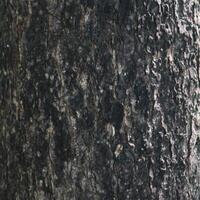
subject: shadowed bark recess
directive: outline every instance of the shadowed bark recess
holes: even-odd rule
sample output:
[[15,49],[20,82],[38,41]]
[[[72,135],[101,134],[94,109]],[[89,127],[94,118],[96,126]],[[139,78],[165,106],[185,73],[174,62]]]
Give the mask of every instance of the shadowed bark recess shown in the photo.
[[60,0],[0,0],[0,199],[5,200],[133,200],[196,200],[200,199],[200,36],[199,32],[200,22],[200,2],[195,0]]

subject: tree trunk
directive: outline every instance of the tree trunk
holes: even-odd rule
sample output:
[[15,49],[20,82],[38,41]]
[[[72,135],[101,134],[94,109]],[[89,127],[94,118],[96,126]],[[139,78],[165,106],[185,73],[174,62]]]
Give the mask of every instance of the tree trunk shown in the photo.
[[200,36],[199,32],[200,22],[200,2],[196,0],[59,0],[0,0],[0,146],[0,199],[5,200],[137,200],[200,200],[200,97]]

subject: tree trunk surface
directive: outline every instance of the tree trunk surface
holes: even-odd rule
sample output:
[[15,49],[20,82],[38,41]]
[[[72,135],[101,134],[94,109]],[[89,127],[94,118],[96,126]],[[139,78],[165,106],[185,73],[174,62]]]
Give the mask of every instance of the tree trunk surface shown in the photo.
[[0,0],[0,199],[5,200],[200,200],[200,195],[200,31],[200,2],[195,0],[36,0]]

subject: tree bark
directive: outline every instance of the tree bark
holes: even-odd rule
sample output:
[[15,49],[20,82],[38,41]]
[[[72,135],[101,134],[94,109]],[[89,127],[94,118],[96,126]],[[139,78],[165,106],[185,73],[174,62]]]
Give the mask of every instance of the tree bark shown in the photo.
[[163,200],[200,200],[200,68],[200,37],[199,33],[200,21],[200,1],[194,0],[76,0],[0,0],[0,146],[0,199],[11,200],[89,200]]

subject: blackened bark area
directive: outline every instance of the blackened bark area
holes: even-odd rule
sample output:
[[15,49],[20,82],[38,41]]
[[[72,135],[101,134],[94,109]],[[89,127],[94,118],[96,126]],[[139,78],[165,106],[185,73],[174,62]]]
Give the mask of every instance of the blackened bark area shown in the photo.
[[162,199],[199,200],[200,194],[200,114],[199,97],[200,91],[199,62],[200,57],[199,22],[200,4],[197,0],[174,1],[146,0],[64,0],[57,1],[49,0],[5,0],[0,2],[0,192],[0,199],[10,200],[19,199],[76,199],[109,200],[116,199],[139,200]]

